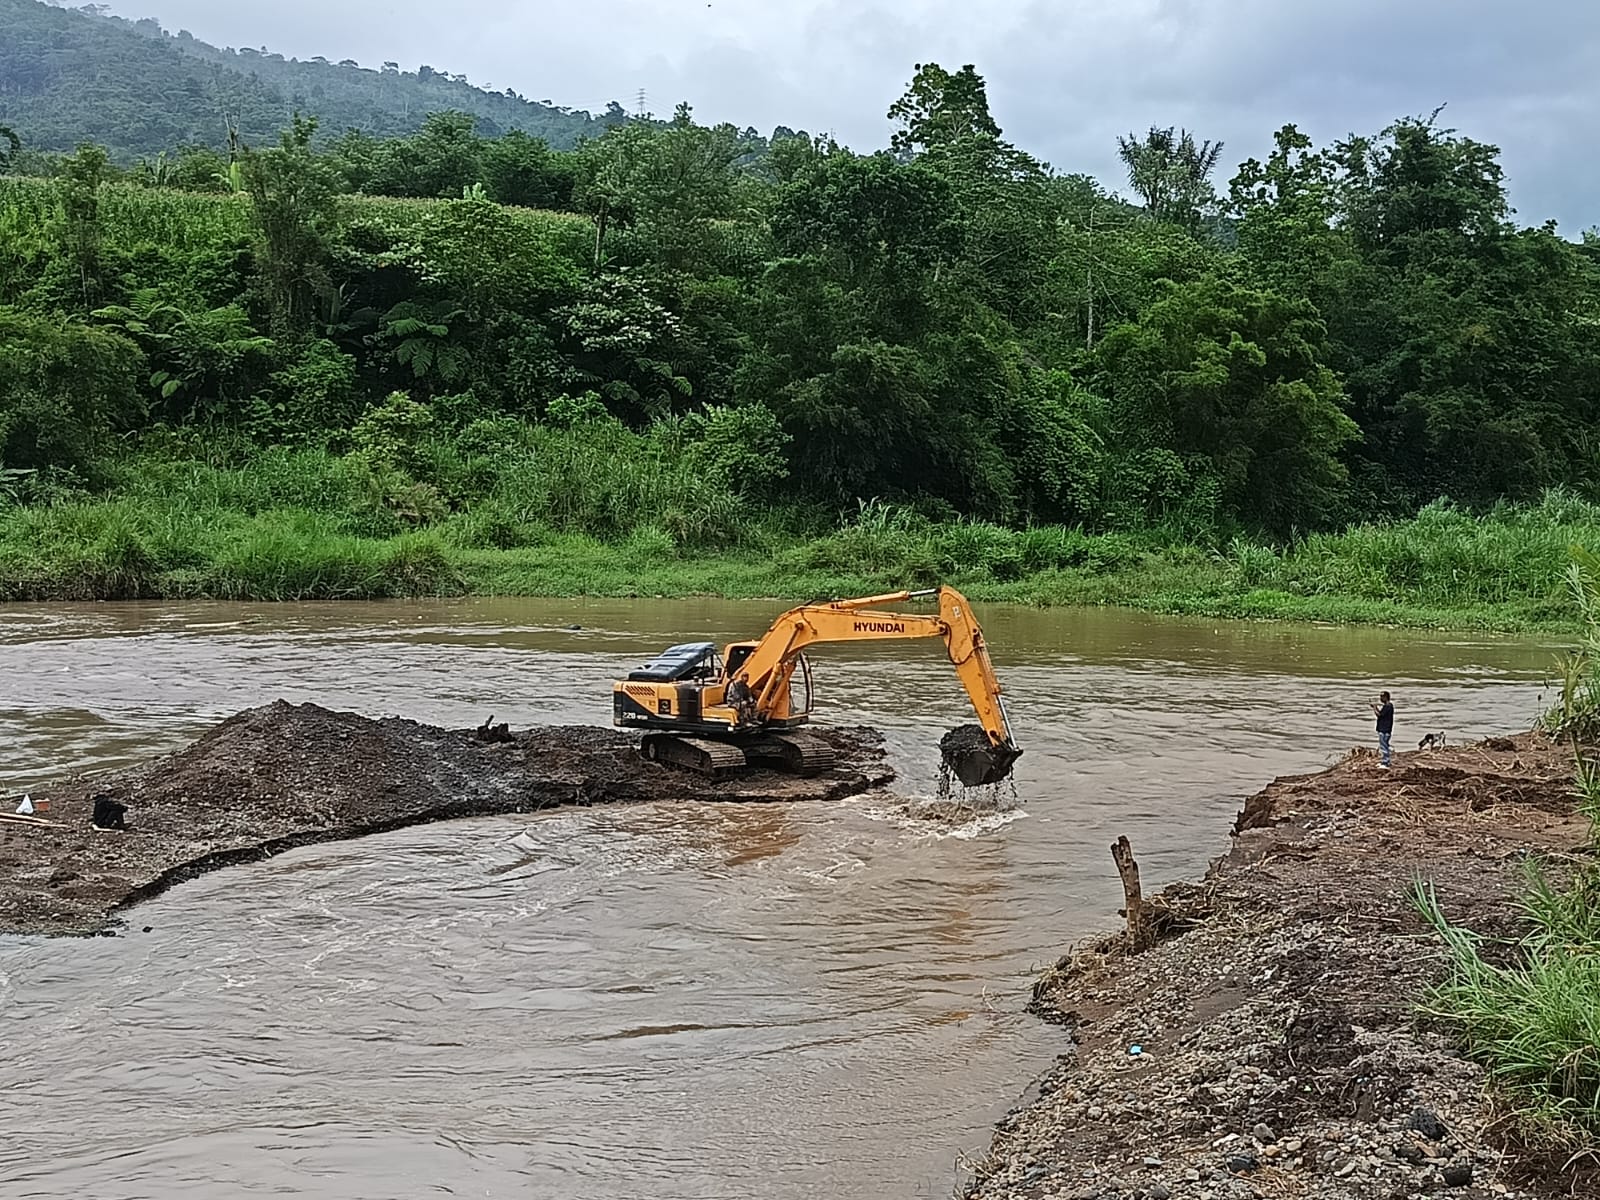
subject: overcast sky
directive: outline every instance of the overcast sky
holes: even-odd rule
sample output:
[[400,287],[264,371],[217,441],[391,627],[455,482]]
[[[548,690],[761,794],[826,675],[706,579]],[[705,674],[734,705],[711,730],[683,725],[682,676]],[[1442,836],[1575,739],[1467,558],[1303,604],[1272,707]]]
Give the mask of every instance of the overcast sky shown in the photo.
[[1226,142],[1221,186],[1241,159],[1266,153],[1274,129],[1292,121],[1321,142],[1353,131],[1374,133],[1399,115],[1423,114],[1446,102],[1445,123],[1502,148],[1513,203],[1526,223],[1556,217],[1569,235],[1600,222],[1600,162],[1589,134],[1600,99],[1600,0],[1017,0],[445,0],[112,0],[122,15],[147,16],[221,46],[263,46],[292,57],[353,58],[370,67],[391,59],[411,71],[421,62],[486,85],[597,112],[613,97],[631,109],[641,87],[651,110],[663,116],[688,99],[700,120],[827,132],[859,150],[886,145],[890,127],[883,113],[908,83],[915,62],[974,63],[988,81],[993,112],[1010,140],[1061,170],[1090,172],[1118,189],[1124,184],[1115,156],[1115,135],[1171,123]]

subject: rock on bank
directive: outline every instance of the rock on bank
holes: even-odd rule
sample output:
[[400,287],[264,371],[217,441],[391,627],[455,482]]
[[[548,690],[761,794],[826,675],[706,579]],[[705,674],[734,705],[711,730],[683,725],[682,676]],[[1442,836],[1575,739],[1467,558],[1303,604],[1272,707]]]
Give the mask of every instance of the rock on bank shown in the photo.
[[1461,1057],[1448,1033],[1419,1017],[1418,1004],[1443,970],[1440,948],[1409,903],[1414,879],[1431,880],[1449,917],[1491,934],[1515,927],[1527,853],[1562,853],[1583,845],[1587,825],[1573,813],[1571,753],[1533,735],[1401,756],[1387,773],[1366,753],[1317,775],[1281,779],[1245,804],[1231,848],[1200,885],[1169,888],[1155,905],[1169,936],[1147,953],[1123,958],[1113,937],[1064,958],[1035,988],[1035,1011],[1072,1028],[1076,1049],[1042,1080],[1040,1098],[1005,1118],[968,1194],[974,1200],[1252,1200],[1269,1197],[1374,1200],[1449,1197],[1465,1200],[1600,1194],[1600,1180],[1506,1151],[1481,1069]]
[[[270,855],[296,846],[465,816],[613,802],[832,800],[864,792],[893,778],[877,733],[863,729],[815,729],[836,748],[836,769],[810,780],[754,769],[717,784],[639,759],[633,738],[621,731],[591,727],[538,727],[500,742],[397,718],[379,720],[282,701],[231,717],[189,747],[143,768],[108,776],[77,779],[34,794],[50,801],[47,826],[0,822],[0,933],[83,933],[106,929],[115,910],[211,869]],[[128,831],[97,831],[89,823],[96,798],[126,804]]]

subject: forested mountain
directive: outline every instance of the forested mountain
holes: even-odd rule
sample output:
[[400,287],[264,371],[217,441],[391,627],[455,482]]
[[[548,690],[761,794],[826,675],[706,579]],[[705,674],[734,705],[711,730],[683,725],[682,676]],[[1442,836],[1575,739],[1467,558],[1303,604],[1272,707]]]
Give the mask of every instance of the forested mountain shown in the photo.
[[185,145],[226,146],[230,120],[247,142],[271,141],[296,112],[317,116],[325,133],[354,128],[379,136],[411,133],[429,112],[451,109],[471,114],[484,134],[521,130],[562,148],[624,119],[619,108],[600,118],[530,101],[509,90],[492,94],[468,83],[465,77],[425,67],[402,73],[394,63],[376,66],[287,59],[264,48],[217,49],[182,31],[170,34],[152,19],[131,21],[105,13],[103,5],[69,10],[30,0],[0,0],[0,123],[10,126],[30,149],[65,150],[87,141],[107,146],[115,160],[155,154]]

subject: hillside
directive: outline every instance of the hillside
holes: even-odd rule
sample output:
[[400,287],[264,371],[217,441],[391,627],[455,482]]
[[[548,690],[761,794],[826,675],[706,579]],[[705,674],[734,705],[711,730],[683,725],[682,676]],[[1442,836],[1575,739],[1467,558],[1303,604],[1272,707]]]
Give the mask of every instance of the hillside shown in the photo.
[[429,112],[454,109],[473,114],[485,135],[521,129],[558,147],[570,147],[583,133],[600,131],[608,121],[529,101],[511,92],[491,93],[425,66],[413,73],[317,60],[301,62],[256,49],[217,49],[187,34],[166,32],[153,20],[132,21],[98,12],[60,8],[33,0],[0,0],[0,123],[12,126],[30,149],[67,150],[85,140],[103,144],[119,159],[158,153],[184,144],[225,145],[230,118],[249,143],[272,142],[294,111],[316,115],[327,132],[356,127],[381,137],[413,132]]

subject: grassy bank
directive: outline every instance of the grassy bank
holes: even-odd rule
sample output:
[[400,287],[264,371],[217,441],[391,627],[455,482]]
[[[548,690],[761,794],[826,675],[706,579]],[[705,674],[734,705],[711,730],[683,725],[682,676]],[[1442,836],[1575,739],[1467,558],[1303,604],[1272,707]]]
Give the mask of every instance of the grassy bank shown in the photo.
[[1600,559],[1581,553],[1569,579],[1584,632],[1581,648],[1569,656],[1562,700],[1545,718],[1550,733],[1571,740],[1575,762],[1572,799],[1587,825],[1587,843],[1575,854],[1526,859],[1521,928],[1509,935],[1492,936],[1451,922],[1430,885],[1418,882],[1414,901],[1446,943],[1449,971],[1428,1002],[1428,1010],[1457,1027],[1470,1054],[1485,1065],[1514,1118],[1512,1133],[1537,1150],[1592,1167],[1600,1158],[1600,861],[1600,757],[1593,748],[1600,731]]
[[481,465],[471,460],[428,472],[440,487],[360,457],[313,450],[270,452],[239,466],[144,458],[120,465],[97,494],[15,494],[0,510],[0,600],[198,598],[285,600],[481,594],[812,598],[950,581],[978,599],[1040,605],[1115,605],[1197,615],[1516,630],[1569,629],[1577,613],[1563,580],[1572,544],[1600,544],[1600,507],[1554,492],[1533,506],[1503,506],[1480,517],[1437,503],[1408,521],[1357,527],[1275,548],[1241,538],[1216,546],[1194,544],[1164,529],[1094,535],[1064,527],[1006,528],[978,521],[934,521],[905,508],[870,504],[845,520],[761,506],[704,488],[702,475],[641,470],[644,459],[575,451],[565,442],[563,453],[541,452],[472,485]]

